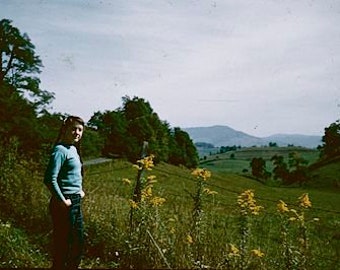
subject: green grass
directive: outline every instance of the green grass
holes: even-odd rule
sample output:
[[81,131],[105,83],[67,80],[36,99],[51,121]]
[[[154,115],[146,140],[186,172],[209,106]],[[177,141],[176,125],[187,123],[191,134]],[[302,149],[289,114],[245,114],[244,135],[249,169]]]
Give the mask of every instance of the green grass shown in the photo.
[[[216,268],[228,252],[227,247],[229,243],[237,244],[239,240],[239,213],[236,202],[238,194],[248,189],[254,190],[257,202],[264,207],[261,215],[250,219],[251,233],[249,240],[250,248],[261,248],[266,254],[263,260],[267,269],[282,269],[280,242],[280,222],[276,209],[277,200],[284,200],[290,208],[298,208],[297,201],[301,194],[308,193],[313,207],[305,213],[308,220],[316,217],[320,218],[319,222],[309,224],[310,262],[313,265],[311,269],[335,269],[339,255],[339,229],[340,224],[339,193],[337,189],[329,189],[278,187],[270,187],[236,173],[243,167],[242,162],[250,163],[247,159],[259,149],[237,151],[235,160],[227,159],[228,169],[234,166],[234,170],[227,171],[219,161],[210,161],[202,165],[214,171],[207,183],[208,187],[219,193],[213,196],[205,196],[203,202],[204,213],[202,222],[204,231],[203,240],[205,244],[201,247],[206,265]],[[127,200],[132,197],[133,187],[124,184],[123,179],[127,178],[134,182],[137,173],[130,163],[119,159],[102,164],[86,166],[84,185],[86,196],[84,202],[84,210],[86,237],[86,249],[82,268],[103,268],[130,267],[132,252],[138,252],[138,243],[130,242],[129,219],[130,207]],[[194,263],[190,260],[193,248],[186,242],[186,238],[192,227],[192,210],[194,206],[193,197],[196,191],[197,181],[191,174],[190,170],[161,163],[144,175],[155,174],[158,182],[154,184],[154,193],[167,199],[165,204],[154,212],[155,222],[148,227],[156,243],[147,238],[148,253],[149,267],[166,269],[163,254],[172,268],[192,268]],[[10,265],[10,255],[3,255],[3,259],[9,267],[30,265],[33,261],[36,267],[46,267],[50,258],[46,255],[49,251],[49,241],[51,226],[47,209],[49,193],[43,185],[41,172],[30,173],[28,178],[27,166],[16,168],[15,174],[21,182],[14,185],[9,196],[21,194],[20,189],[24,185],[29,192],[24,194],[26,205],[21,198],[19,208],[15,200],[6,197],[7,206],[17,211],[7,211],[13,222],[11,226],[11,234],[18,235],[21,240],[12,241],[18,260],[15,264]],[[336,167],[319,168],[318,175],[323,178],[336,172]],[[3,229],[0,232],[1,246],[8,244],[8,232]],[[22,242],[26,248],[19,249]],[[306,152],[312,158],[312,153]],[[42,220],[46,221],[42,227]],[[237,159],[242,156],[243,160]]]
[[[235,211],[237,195],[247,189],[254,189],[259,203],[265,207],[263,215],[254,224],[252,239],[252,244],[259,246],[273,258],[279,258],[277,247],[279,227],[276,212],[276,204],[280,198],[288,203],[290,207],[296,208],[298,197],[302,194],[308,192],[314,206],[308,213],[309,218],[320,217],[320,222],[313,230],[311,242],[315,249],[313,253],[326,258],[316,262],[315,269],[331,269],[330,261],[335,260],[337,244],[332,239],[337,237],[336,232],[339,226],[339,213],[333,213],[339,210],[339,194],[333,191],[299,188],[287,188],[270,187],[236,174],[216,172],[209,181],[209,188],[218,192],[215,196],[205,200],[204,205],[206,213],[208,229],[207,233],[210,238],[210,245],[206,251],[207,255],[213,262],[217,263],[217,256],[212,250],[222,250],[227,243],[237,241],[237,219]],[[86,203],[86,214],[91,223],[101,222],[99,227],[109,229],[113,217],[116,229],[121,230],[127,225],[126,220],[128,213],[128,208],[126,200],[131,194],[131,189],[123,185],[122,178],[134,179],[136,172],[127,164],[112,163],[101,165],[100,170],[96,166],[87,168],[88,177],[86,185],[89,196]],[[164,222],[172,218],[176,220],[177,242],[183,241],[190,225],[190,219],[193,202],[191,197],[195,189],[196,182],[191,176],[189,170],[172,166],[167,164],[158,164],[151,173],[157,176],[158,182],[155,188],[167,201],[161,211]],[[181,252],[176,253],[177,261],[173,263],[178,267],[188,267],[183,256],[183,248],[177,247]],[[106,244],[117,248],[118,253],[125,247],[121,245],[124,239],[115,239],[116,245]],[[109,235],[104,235],[102,239],[114,239]],[[104,257],[109,258],[107,253]],[[158,236],[161,240],[163,236]]]
[[33,268],[39,265],[42,267],[47,267],[49,264],[46,257],[38,247],[31,242],[27,234],[22,230],[14,227],[11,223],[7,222],[2,222],[0,219],[0,241],[1,245],[0,254],[0,268]]
[[224,153],[218,154],[214,154],[206,157],[206,159],[201,159],[200,166],[217,172],[234,173],[241,173],[245,170],[251,171],[250,162],[255,157],[262,157],[266,162],[266,167],[270,172],[273,168],[273,163],[269,160],[275,155],[283,156],[287,161],[289,153],[296,152],[303,158],[308,161],[308,164],[311,164],[317,161],[319,157],[319,152],[314,149],[310,149],[299,147],[250,147],[248,148],[242,148],[235,151],[231,151]]

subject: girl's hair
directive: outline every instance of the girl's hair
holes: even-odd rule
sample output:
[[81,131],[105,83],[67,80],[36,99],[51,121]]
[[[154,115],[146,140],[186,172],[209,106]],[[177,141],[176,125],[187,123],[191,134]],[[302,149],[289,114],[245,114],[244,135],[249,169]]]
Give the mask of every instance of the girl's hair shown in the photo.
[[85,123],[83,119],[77,116],[69,116],[65,119],[64,119],[57,138],[56,143],[59,143],[61,139],[64,135],[68,127],[74,123],[75,122],[79,123],[80,124],[84,127],[85,125]]
[[[68,127],[74,123],[75,122],[79,123],[80,124],[84,127],[85,127],[85,123],[83,119],[77,116],[69,116],[65,119],[64,119],[61,127],[56,141],[55,144],[59,143],[61,139],[64,135]],[[80,141],[78,141],[75,145],[76,148],[82,164],[83,164],[83,162],[81,152]],[[82,175],[84,174],[83,169],[83,165],[82,168]]]

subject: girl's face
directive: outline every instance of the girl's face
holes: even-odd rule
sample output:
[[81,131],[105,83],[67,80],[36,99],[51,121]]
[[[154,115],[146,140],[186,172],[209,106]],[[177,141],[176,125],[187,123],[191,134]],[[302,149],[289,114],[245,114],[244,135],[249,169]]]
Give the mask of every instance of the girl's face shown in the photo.
[[67,126],[65,131],[63,140],[65,143],[72,144],[79,142],[82,137],[84,126],[78,122],[76,120],[68,125]]

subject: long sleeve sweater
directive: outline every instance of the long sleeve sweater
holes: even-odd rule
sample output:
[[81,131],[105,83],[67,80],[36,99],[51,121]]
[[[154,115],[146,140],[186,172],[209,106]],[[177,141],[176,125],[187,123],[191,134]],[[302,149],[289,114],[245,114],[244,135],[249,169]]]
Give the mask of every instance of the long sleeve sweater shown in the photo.
[[82,165],[77,151],[76,146],[59,143],[54,146],[47,168],[45,173],[44,182],[49,188],[53,196],[62,201],[66,200],[65,199],[65,195],[76,194],[80,194],[82,187],[82,175],[81,171]]

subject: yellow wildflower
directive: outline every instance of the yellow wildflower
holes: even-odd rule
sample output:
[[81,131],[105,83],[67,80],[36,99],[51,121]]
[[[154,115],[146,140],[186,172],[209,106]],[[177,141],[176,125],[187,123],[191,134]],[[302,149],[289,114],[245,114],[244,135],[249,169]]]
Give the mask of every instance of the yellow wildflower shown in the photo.
[[210,190],[209,188],[204,188],[203,192],[207,193],[209,195],[213,195],[218,194],[218,192]]
[[245,215],[249,214],[258,215],[260,211],[263,207],[256,204],[256,200],[254,198],[254,194],[252,190],[246,190],[238,196],[238,198],[237,202],[239,206],[241,208],[241,212],[244,216]]
[[138,208],[138,203],[133,200],[130,199],[129,202],[131,208],[136,209]]
[[202,178],[205,181],[209,178],[211,177],[211,172],[205,169],[202,169],[199,168],[195,169],[192,173],[192,175],[198,178]]
[[191,235],[189,233],[186,238],[187,243],[189,244],[193,244],[193,240]]
[[265,254],[259,249],[254,249],[252,250],[251,251],[252,255],[256,257],[262,258]]
[[153,197],[150,201],[150,203],[154,206],[161,206],[166,201],[165,198],[157,197]]
[[231,244],[230,245],[230,251],[228,255],[231,256],[240,256],[240,251],[235,245]]
[[143,168],[140,166],[136,164],[133,164],[132,167],[138,170],[142,170]]
[[279,199],[279,203],[277,205],[278,211],[281,213],[288,212],[289,210],[286,203],[284,201],[280,200]]
[[312,207],[312,205],[308,195],[308,193],[305,193],[299,197],[300,206],[304,208],[308,208]]
[[147,175],[147,180],[148,184],[156,183],[157,181],[156,179],[155,181],[156,177],[155,175],[149,175],[148,177]]
[[143,192],[146,197],[151,197],[152,195],[152,188],[153,187],[149,186],[145,188]]
[[255,206],[250,206],[249,209],[250,209],[252,214],[255,215],[259,215],[260,212],[263,207],[258,205],[253,205]]
[[122,180],[124,184],[131,185],[131,180],[130,180],[127,178],[123,178]]
[[133,165],[133,167],[139,169],[137,170],[141,170],[145,169],[148,170],[152,170],[152,167],[154,167],[154,165],[153,161],[154,155],[149,155],[151,156],[148,156],[144,158],[137,161],[137,165]]

